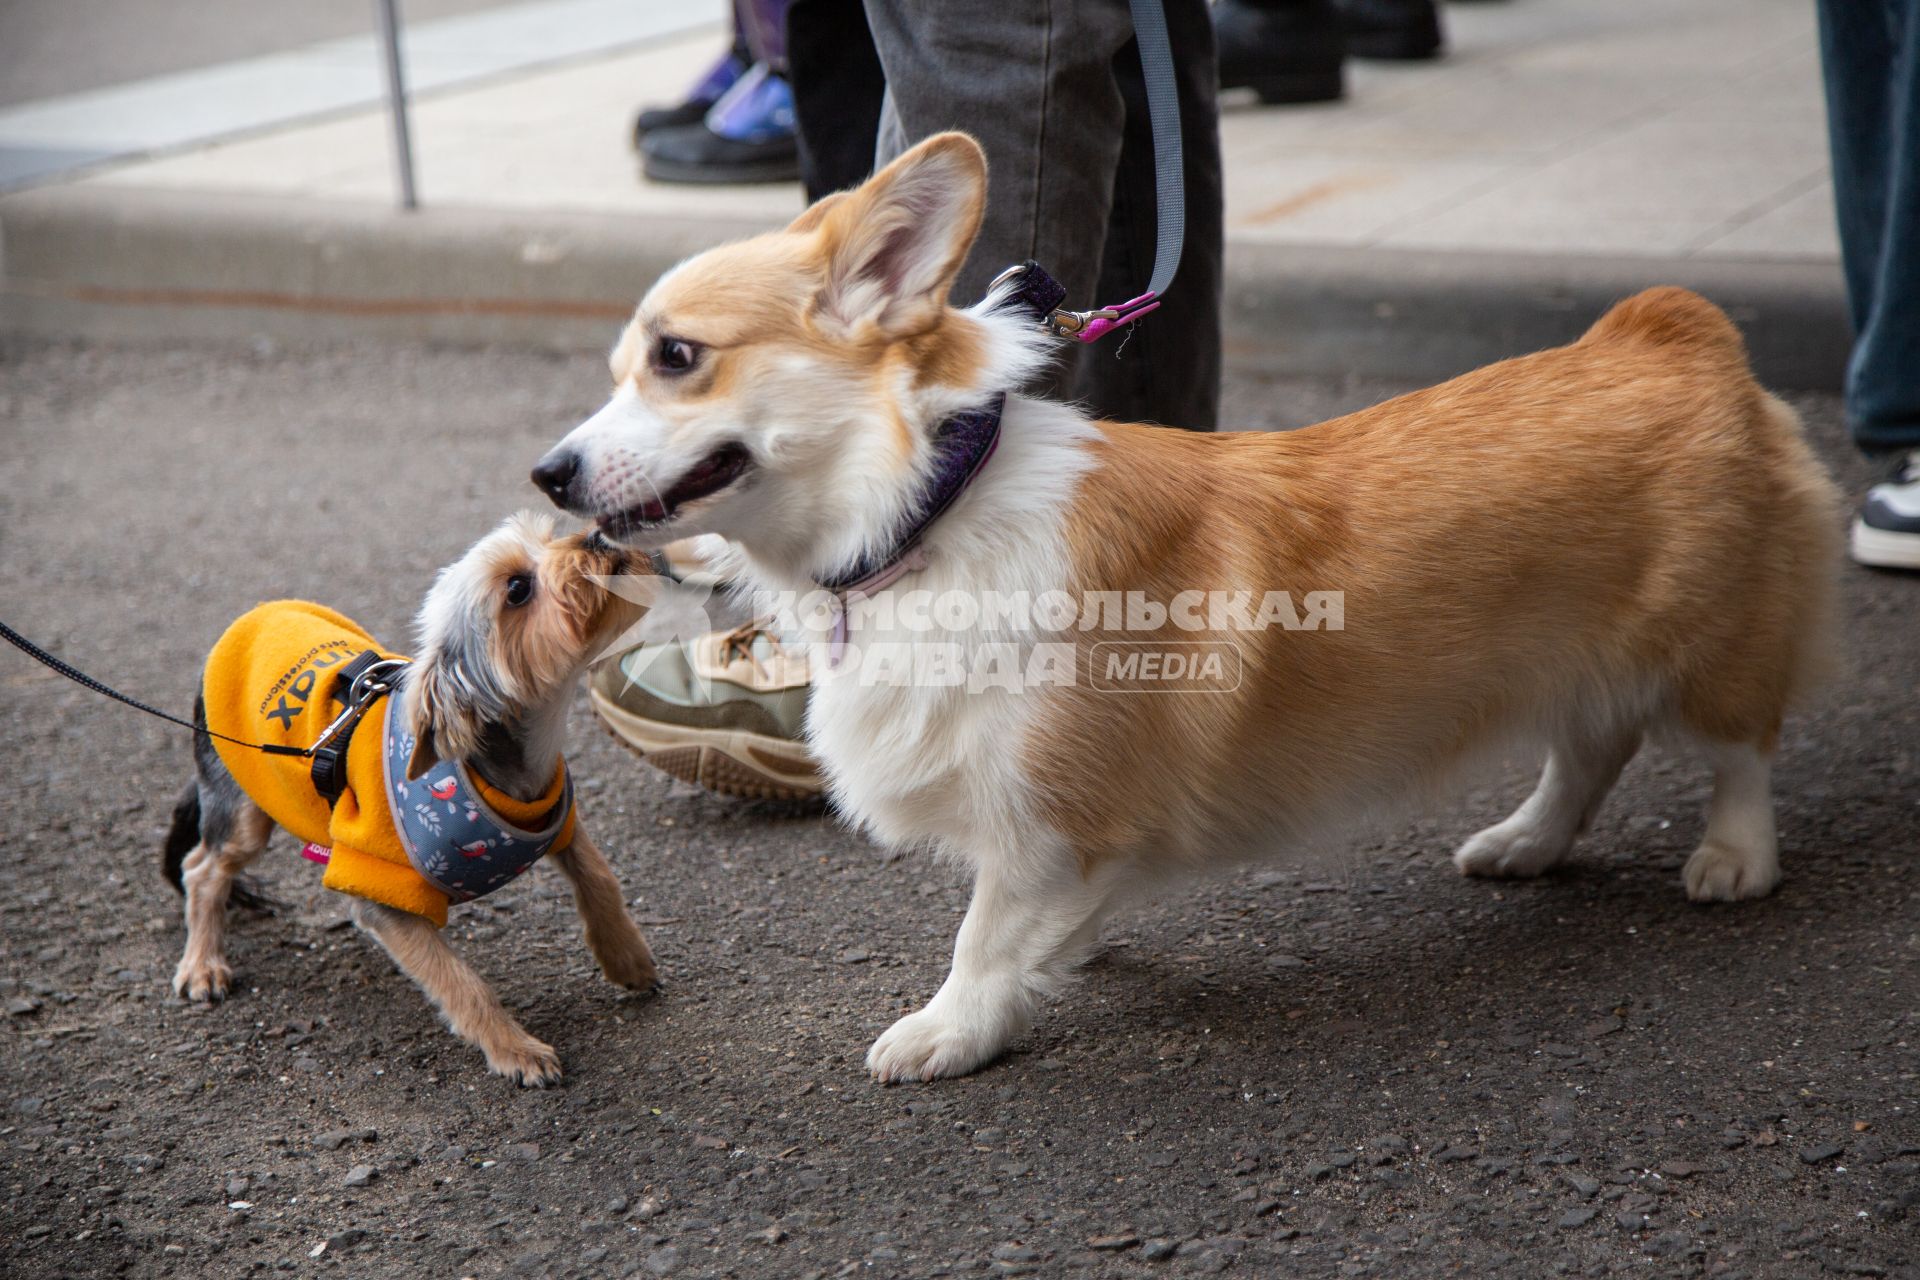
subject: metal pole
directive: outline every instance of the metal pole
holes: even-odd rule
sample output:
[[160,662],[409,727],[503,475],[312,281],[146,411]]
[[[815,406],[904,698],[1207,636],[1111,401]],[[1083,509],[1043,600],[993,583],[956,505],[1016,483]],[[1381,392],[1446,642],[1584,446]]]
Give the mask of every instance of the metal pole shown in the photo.
[[417,208],[417,202],[404,77],[400,47],[400,23],[397,0],[374,0],[383,44],[389,113],[393,131],[400,206],[408,211]]

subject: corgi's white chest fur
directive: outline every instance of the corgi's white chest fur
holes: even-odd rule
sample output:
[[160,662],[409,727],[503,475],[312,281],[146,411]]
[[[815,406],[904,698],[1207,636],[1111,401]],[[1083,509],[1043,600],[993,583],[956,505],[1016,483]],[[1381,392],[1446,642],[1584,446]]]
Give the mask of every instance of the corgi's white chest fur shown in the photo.
[[1030,629],[940,628],[937,608],[905,607],[910,592],[929,604],[948,596],[982,606],[992,597],[1034,599],[1065,586],[1072,576],[1064,523],[1079,479],[1092,463],[1084,444],[1093,431],[1074,411],[1059,405],[1009,398],[999,448],[973,485],[925,536],[928,569],[904,577],[880,597],[850,604],[848,650],[840,666],[818,681],[808,710],[809,739],[846,814],[889,844],[929,844],[972,860],[988,849],[1035,837],[1028,783],[1019,766],[1021,747],[1047,691],[1043,688],[944,686],[902,671],[902,664],[937,649],[969,673],[1006,660],[1009,645],[1024,656],[1038,636]]

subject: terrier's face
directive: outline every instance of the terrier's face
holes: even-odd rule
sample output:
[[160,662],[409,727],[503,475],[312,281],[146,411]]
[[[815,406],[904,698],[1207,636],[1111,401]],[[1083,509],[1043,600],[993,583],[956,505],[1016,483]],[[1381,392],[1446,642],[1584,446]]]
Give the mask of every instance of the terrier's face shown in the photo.
[[438,575],[417,617],[418,654],[406,683],[404,713],[418,745],[407,772],[415,778],[437,759],[464,758],[474,753],[491,728],[517,739],[543,721],[569,693],[574,680],[614,637],[637,620],[640,607],[605,589],[596,579],[624,573],[629,554],[594,532],[558,535],[553,517],[524,512],[511,517]]

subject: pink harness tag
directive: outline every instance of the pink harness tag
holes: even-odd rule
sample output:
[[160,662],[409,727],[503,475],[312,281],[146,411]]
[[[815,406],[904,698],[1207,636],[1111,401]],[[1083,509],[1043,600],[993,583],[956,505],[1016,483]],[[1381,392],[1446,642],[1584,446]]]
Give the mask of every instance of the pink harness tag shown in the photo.
[[330,847],[322,846],[308,841],[299,852],[302,857],[314,862],[324,865],[330,863],[331,851]]
[[836,611],[829,644],[829,669],[837,669],[845,650],[848,633],[847,611],[848,605],[890,585],[906,573],[924,570],[929,565],[924,549],[916,545],[895,563],[858,582],[842,589],[834,595]]

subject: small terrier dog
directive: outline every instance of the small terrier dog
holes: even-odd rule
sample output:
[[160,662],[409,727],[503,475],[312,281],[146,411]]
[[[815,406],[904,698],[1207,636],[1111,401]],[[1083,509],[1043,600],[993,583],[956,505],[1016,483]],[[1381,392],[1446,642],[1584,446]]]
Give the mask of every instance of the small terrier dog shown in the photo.
[[644,991],[657,985],[654,961],[606,859],[577,822],[562,749],[569,698],[586,666],[643,611],[593,580],[625,571],[629,555],[595,534],[558,536],[551,519],[522,513],[510,519],[438,575],[417,616],[421,655],[389,677],[390,694],[374,692],[340,755],[345,771],[331,805],[303,758],[261,753],[245,744],[311,747],[364,685],[348,676],[355,665],[393,658],[351,621],[320,606],[286,600],[257,607],[232,625],[211,652],[194,718],[196,777],[177,807],[162,859],[166,877],[184,894],[187,942],[172,983],[176,994],[195,1001],[222,999],[232,983],[222,938],[227,901],[248,892],[235,878],[262,851],[277,824],[307,842],[304,855],[327,866],[325,886],[354,896],[352,917],[422,989],[456,1035],[481,1049],[491,1071],[532,1087],[554,1083],[562,1074],[557,1052],[521,1027],[480,977],[442,938],[447,904],[488,893],[547,854],[571,883],[590,949],[609,981]]

